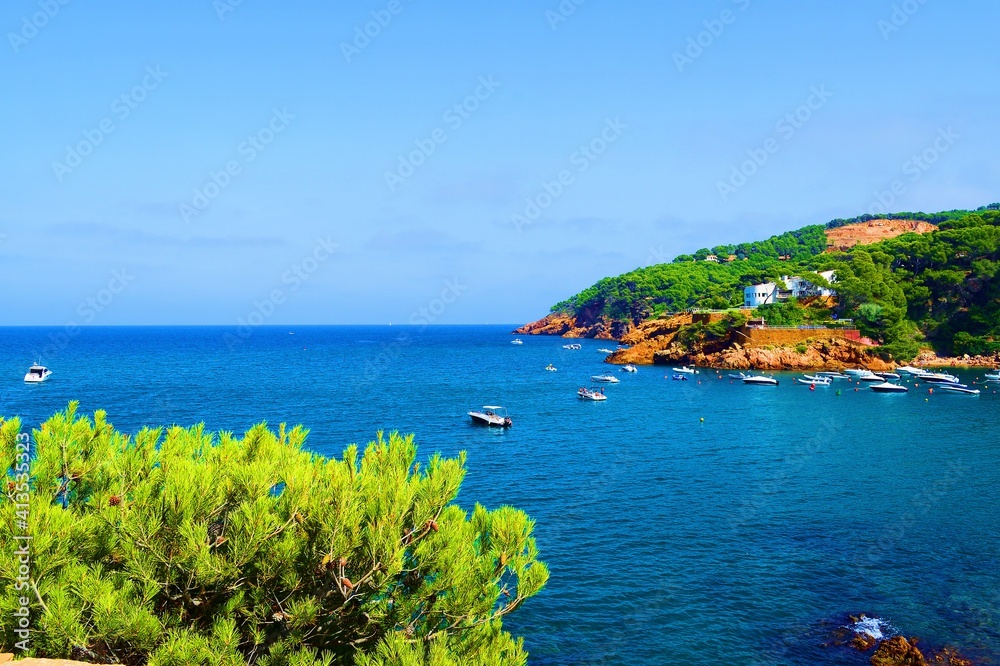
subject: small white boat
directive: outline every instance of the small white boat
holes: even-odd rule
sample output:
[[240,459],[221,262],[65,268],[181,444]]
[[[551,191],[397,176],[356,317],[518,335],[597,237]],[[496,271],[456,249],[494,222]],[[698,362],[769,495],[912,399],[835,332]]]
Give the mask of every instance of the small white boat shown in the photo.
[[673,369],[675,372],[685,374],[695,374],[698,372],[696,369],[687,367],[688,366],[681,366],[683,367]]
[[629,364],[624,365],[620,370],[624,372],[634,373],[638,371],[635,365]]
[[577,350],[582,349],[582,345],[576,343],[573,343],[569,344],[563,345],[563,348],[569,350]]
[[851,378],[847,375],[839,372],[833,371],[821,371],[816,373],[816,376],[826,377],[832,379],[848,379]]
[[37,363],[30,367],[24,378],[24,383],[40,383],[46,381],[51,376],[52,372],[47,368]]
[[875,392],[888,393],[904,393],[908,392],[908,388],[904,386],[887,382],[882,382],[884,383],[872,384],[869,388]]
[[898,371],[906,373],[910,375],[918,375],[924,373],[922,369],[910,366],[902,366],[897,368]]
[[1000,381],[1000,370],[998,370],[993,373],[986,373],[983,378],[988,381]]
[[484,406],[481,411],[473,411],[467,412],[474,424],[484,425],[492,427],[509,427],[513,424],[505,408],[500,406]]
[[619,383],[620,381],[617,377],[610,373],[606,373],[602,375],[591,376],[591,379],[596,382],[611,383]]
[[614,350],[613,350],[606,348],[601,348],[597,350],[599,351],[597,352],[609,354],[614,353]]
[[856,377],[865,375],[872,374],[870,370],[863,368],[853,368],[851,369],[847,369],[844,371],[847,375]]
[[728,377],[734,379],[741,379],[741,380],[749,376],[742,372],[737,372],[739,373],[730,373],[729,372]]
[[591,388],[590,389],[582,387],[578,391],[578,396],[582,399],[586,400],[599,401],[607,400],[607,397],[604,393],[603,389]]
[[749,385],[761,385],[776,386],[780,383],[772,377],[760,376],[747,376],[742,379],[743,383]]
[[959,393],[971,395],[980,395],[980,389],[971,389],[963,385],[945,383],[938,386],[939,390],[955,393]]
[[522,345],[523,343],[523,341],[521,339],[517,338],[516,339],[509,341],[512,343],[510,344],[518,345]]
[[828,386],[831,384],[831,380],[827,378],[806,375],[804,378],[796,378],[796,381],[801,384],[815,386]]
[[901,378],[899,374],[891,372],[878,372],[877,375],[882,377],[888,380],[889,379],[899,380]]
[[546,366],[545,370],[548,371],[553,372],[557,371],[557,368],[551,364],[550,364]]

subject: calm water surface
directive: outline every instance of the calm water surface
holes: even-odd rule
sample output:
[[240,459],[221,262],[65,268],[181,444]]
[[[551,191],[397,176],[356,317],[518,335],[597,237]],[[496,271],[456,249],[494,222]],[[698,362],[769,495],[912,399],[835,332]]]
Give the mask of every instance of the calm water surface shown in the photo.
[[[708,369],[686,382],[665,380],[663,368],[642,367],[609,387],[605,404],[579,401],[575,390],[605,370],[601,341],[581,341],[583,350],[565,351],[559,338],[525,337],[523,346],[510,345],[509,327],[260,327],[238,345],[227,344],[225,328],[89,328],[54,345],[59,329],[0,328],[0,413],[37,424],[75,398],[85,412],[104,408],[115,427],[130,433],[145,425],[205,423],[209,428],[242,431],[258,421],[300,423],[310,428],[309,447],[330,455],[373,438],[378,429],[416,433],[422,455],[468,451],[468,473],[459,501],[462,506],[514,504],[536,518],[539,547],[553,574],[546,589],[504,624],[525,639],[534,664],[863,664],[868,659],[844,649],[821,646],[848,613],[866,612],[928,645],[953,644],[977,658],[1000,659],[1000,395],[991,388],[978,398],[927,393],[924,385],[905,395],[879,395],[844,382],[811,391],[783,374],[778,388],[744,386]],[[515,425],[505,432],[470,426],[465,412],[484,404],[507,405]],[[24,386],[21,377],[38,353],[55,374],[44,386]],[[966,372],[963,380],[981,382],[982,372]]]

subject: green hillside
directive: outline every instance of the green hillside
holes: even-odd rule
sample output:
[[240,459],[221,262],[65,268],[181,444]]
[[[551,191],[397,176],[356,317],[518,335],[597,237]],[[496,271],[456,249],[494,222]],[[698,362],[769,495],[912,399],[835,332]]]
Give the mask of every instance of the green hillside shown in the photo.
[[[828,253],[824,228],[863,221],[869,216],[809,226],[758,242],[705,248],[692,255],[680,255],[673,263],[655,265],[603,280],[553,307],[551,311],[591,317],[602,315],[615,320],[636,323],[661,314],[695,308],[725,309],[742,305],[744,286],[773,280],[783,275],[802,275],[828,270],[836,271],[838,300],[832,310],[815,310],[793,302],[765,307],[770,322],[793,323],[826,318],[853,319],[866,335],[883,343],[882,353],[898,359],[912,358],[925,340],[943,353],[976,354],[1000,352],[1000,203],[973,211],[949,211],[935,214],[909,213],[881,217],[924,220],[936,224],[939,230],[925,234],[906,234],[874,244],[855,247],[846,252]],[[711,253],[723,258],[736,254],[736,261],[717,263],[703,260]]]

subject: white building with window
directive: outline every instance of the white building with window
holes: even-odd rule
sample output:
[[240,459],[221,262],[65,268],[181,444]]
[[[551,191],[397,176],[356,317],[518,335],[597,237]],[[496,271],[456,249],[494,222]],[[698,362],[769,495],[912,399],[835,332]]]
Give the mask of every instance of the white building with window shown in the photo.
[[744,292],[744,306],[751,308],[766,304],[770,304],[778,302],[779,289],[776,283],[764,283],[745,287]]
[[[794,276],[783,276],[782,279],[786,288],[790,293],[791,297],[798,298],[803,298],[813,296],[820,296],[827,297],[835,295],[835,291],[827,288],[819,287],[800,277]],[[829,283],[835,282],[835,271],[825,271],[817,273]]]

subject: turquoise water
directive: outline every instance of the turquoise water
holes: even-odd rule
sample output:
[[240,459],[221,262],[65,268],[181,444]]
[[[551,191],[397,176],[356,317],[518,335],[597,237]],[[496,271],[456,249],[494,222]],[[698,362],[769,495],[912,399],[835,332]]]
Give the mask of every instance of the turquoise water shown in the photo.
[[[923,385],[906,395],[882,395],[842,382],[812,391],[781,374],[780,387],[749,387],[707,370],[686,382],[664,380],[664,368],[642,367],[606,388],[606,403],[580,402],[575,390],[605,370],[601,341],[582,340],[583,350],[565,351],[559,338],[525,337],[523,346],[510,345],[509,327],[261,327],[233,346],[232,328],[93,328],[53,341],[61,329],[0,328],[0,413],[35,424],[76,398],[85,412],[105,408],[116,427],[131,432],[143,425],[205,422],[210,429],[242,430],[258,421],[301,423],[311,428],[310,447],[334,455],[351,442],[367,443],[378,429],[415,432],[423,454],[468,451],[468,472],[459,503],[515,504],[536,519],[539,547],[553,574],[547,588],[504,624],[525,639],[533,664],[863,664],[868,658],[843,648],[820,646],[849,613],[867,612],[928,646],[953,644],[974,657],[1000,659],[1000,437],[996,436],[1000,397],[992,388],[979,397],[927,394]],[[467,409],[497,403],[509,408],[515,426],[506,432],[468,425]],[[55,374],[44,386],[24,386],[21,377],[38,353]],[[964,381],[981,381],[982,372],[966,372]]]

